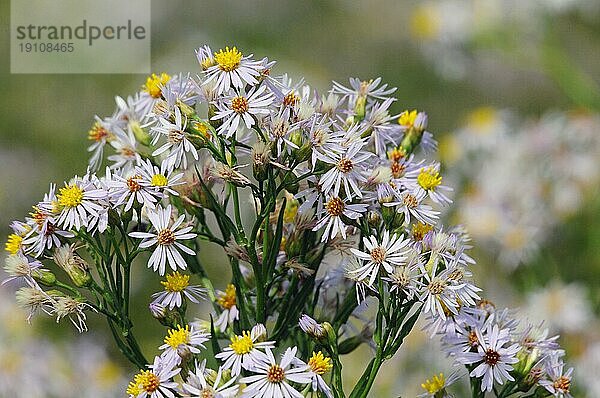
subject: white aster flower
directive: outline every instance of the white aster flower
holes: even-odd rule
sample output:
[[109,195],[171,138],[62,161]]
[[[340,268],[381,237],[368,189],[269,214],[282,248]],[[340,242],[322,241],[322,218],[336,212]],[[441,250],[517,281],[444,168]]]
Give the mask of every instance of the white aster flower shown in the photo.
[[380,85],[382,80],[379,76],[376,80],[362,81],[358,78],[350,78],[349,80],[351,88],[348,88],[334,81],[333,84],[332,93],[342,95],[344,99],[348,99],[349,106],[354,107],[358,98],[360,97],[384,100],[388,99],[390,94],[394,93],[397,89],[393,87],[389,88],[387,84]]
[[176,329],[170,329],[167,335],[164,339],[164,344],[158,348],[163,351],[161,356],[166,363],[174,363],[177,365],[181,364],[182,358],[189,358],[191,355],[200,353],[200,349],[197,347],[205,348],[203,343],[209,340],[210,334],[201,329],[197,329],[192,325],[191,330],[188,324],[184,328],[179,325],[178,324]]
[[177,391],[178,384],[172,380],[181,370],[172,363],[166,361],[157,355],[154,360],[153,365],[149,366],[150,370],[143,370],[136,374],[132,382],[130,382],[126,392],[130,398],[175,398],[175,391]]
[[236,304],[237,304],[236,288],[233,284],[229,284],[224,292],[220,291],[217,292],[219,296],[216,303],[223,309],[221,313],[215,322],[214,326],[222,332],[226,330],[228,326],[233,324],[239,317],[239,311]]
[[325,227],[321,240],[324,242],[335,237],[340,233],[345,240],[346,237],[346,226],[340,217],[343,216],[355,220],[361,217],[363,213],[367,210],[368,205],[364,204],[350,204],[336,196],[330,196],[329,200],[326,202],[324,211],[319,220],[313,229],[313,232]]
[[276,342],[270,341],[258,341],[264,334],[264,325],[258,324],[252,328],[251,332],[243,331],[241,335],[236,335],[231,338],[231,344],[221,352],[214,356],[224,362],[222,367],[231,371],[234,377],[240,374],[242,369],[251,370],[259,365],[264,356],[264,352],[262,350],[274,348]]
[[274,398],[286,398],[290,397],[299,398],[305,397],[301,393],[291,386],[289,382],[301,384],[307,384],[312,382],[312,373],[307,365],[299,366],[293,366],[299,360],[295,357],[297,348],[287,348],[283,356],[280,364],[277,363],[270,349],[266,348],[266,354],[262,354],[262,360],[257,363],[250,371],[255,374],[247,377],[241,378],[239,382],[247,384],[242,393],[243,398],[263,397],[268,396]]
[[366,178],[362,175],[363,167],[362,163],[370,157],[370,153],[361,151],[366,142],[359,141],[349,146],[343,153],[332,153],[325,157],[323,161],[334,166],[325,173],[321,178],[319,182],[323,190],[326,194],[330,193],[335,196],[339,196],[340,188],[343,182],[344,191],[347,198],[350,199],[354,196],[361,198],[363,196],[358,184],[365,182]]
[[159,118],[159,125],[152,127],[151,132],[154,137],[152,141],[153,145],[157,143],[160,137],[166,137],[166,142],[152,153],[153,156],[157,156],[169,150],[166,160],[168,160],[167,165],[168,169],[177,168],[181,166],[184,170],[188,168],[188,153],[197,161],[199,159],[198,152],[192,143],[188,138],[188,133],[185,131],[187,126],[187,117],[180,112],[179,107],[175,107],[175,117],[174,122],[164,118]]
[[236,47],[221,49],[211,55],[210,48],[205,47],[197,50],[196,54],[200,63],[205,71],[206,77],[205,84],[216,81],[216,90],[219,95],[223,93],[228,92],[231,87],[241,90],[247,85],[253,86],[259,83],[257,79],[265,68],[265,60],[255,61],[251,59],[253,55],[244,56]]
[[223,120],[222,124],[217,130],[226,137],[231,137],[237,130],[242,122],[249,130],[255,123],[254,118],[259,115],[264,115],[269,113],[268,106],[273,102],[273,95],[270,93],[265,93],[267,86],[260,86],[258,89],[252,88],[247,94],[242,91],[221,103],[216,104],[219,109],[210,120]]
[[487,334],[486,339],[477,328],[478,342],[477,352],[465,352],[456,359],[463,364],[478,364],[470,373],[471,377],[483,378],[481,385],[481,391],[491,391],[495,382],[502,384],[506,381],[515,381],[509,372],[513,370],[512,364],[519,362],[516,354],[520,351],[521,347],[517,344],[510,344],[508,333],[496,326],[486,328]]
[[108,167],[106,171],[106,184],[109,189],[109,196],[114,207],[125,205],[123,209],[125,212],[129,211],[136,202],[143,206],[153,209],[155,205],[162,197],[159,193],[149,188],[149,181],[145,180],[143,176],[138,171],[137,165],[128,177],[122,176],[117,172],[112,173]]
[[544,368],[546,371],[547,379],[541,379],[538,383],[542,386],[556,398],[573,398],[570,392],[572,378],[573,368],[568,368],[565,372],[564,367],[564,363],[559,353],[553,353],[546,362]]
[[98,189],[94,183],[86,175],[82,178],[75,176],[70,183],[65,183],[64,187],[59,189],[59,193],[55,196],[57,200],[56,205],[59,211],[57,218],[57,224],[68,230],[74,228],[78,230],[91,224],[94,218],[98,217],[105,207],[98,202],[107,197],[107,192],[103,189]]
[[423,201],[427,195],[425,191],[421,190],[415,190],[413,193],[407,190],[398,194],[398,201],[387,202],[383,204],[386,206],[396,206],[396,212],[404,214],[404,225],[410,224],[412,217],[422,223],[430,225],[434,225],[439,217],[440,212],[435,210],[429,205],[423,203]]
[[88,139],[94,143],[88,147],[87,151],[92,153],[89,162],[90,171],[95,171],[99,169],[103,159],[104,148],[106,144],[115,138],[114,134],[109,130],[108,125],[96,116],[96,121],[88,133]]
[[357,280],[365,282],[371,287],[374,283],[382,267],[388,275],[394,273],[394,267],[406,265],[407,255],[409,249],[410,239],[403,239],[403,234],[399,237],[395,234],[390,237],[389,231],[385,230],[380,244],[376,237],[372,235],[368,238],[364,236],[363,242],[367,251],[364,252],[353,248],[350,249],[352,253],[360,259],[363,265],[357,269],[348,272],[356,275]]
[[[211,377],[207,377],[206,358],[201,364],[195,363],[195,372],[189,371],[189,374],[182,386],[183,391],[188,394],[199,397],[226,398],[233,398],[238,395],[239,385],[235,384],[235,378],[232,378],[221,384],[223,376],[223,368],[219,368],[214,379]],[[209,380],[214,380],[209,382]]]
[[421,269],[424,277],[423,284],[423,290],[419,298],[420,301],[424,303],[424,313],[430,312],[444,319],[451,313],[456,315],[459,305],[455,291],[462,288],[464,284],[456,284],[451,282],[449,278],[449,270],[443,270],[440,274],[436,275],[437,266],[434,266],[430,273],[426,271],[426,267],[422,266]]
[[333,394],[331,389],[325,381],[322,375],[330,371],[333,366],[331,362],[331,358],[324,356],[321,351],[317,352],[313,352],[311,358],[310,357],[307,364],[300,360],[297,360],[297,365],[308,366],[312,378],[311,383],[311,387],[314,392],[320,391],[328,398],[332,398]]
[[191,226],[186,226],[180,229],[185,218],[185,215],[181,215],[175,222],[171,223],[172,208],[169,204],[165,209],[158,205],[156,210],[148,209],[148,217],[151,222],[155,232],[130,232],[129,236],[140,239],[144,239],[140,244],[140,248],[148,248],[155,245],[157,246],[150,258],[147,266],[155,271],[158,271],[161,276],[165,274],[165,268],[167,261],[172,270],[176,271],[177,268],[186,269],[187,265],[185,261],[179,252],[180,250],[192,256],[197,255],[193,250],[178,242],[180,240],[196,239],[197,234],[189,232],[194,228]]
[[405,185],[413,192],[418,195],[421,192],[425,192],[430,199],[434,202],[441,205],[447,205],[453,202],[442,192],[447,192],[452,191],[452,188],[442,185],[442,177],[439,173],[440,166],[439,162],[416,170],[407,171],[403,180]]
[[30,217],[25,218],[30,229],[26,234],[22,242],[26,252],[31,253],[38,258],[46,249],[50,250],[54,247],[60,247],[62,243],[60,238],[73,238],[74,234],[59,228],[57,224],[57,209],[55,206],[57,200],[55,192],[56,188],[55,184],[51,184],[49,192],[44,195],[44,199],[35,206],[33,206],[33,212],[30,213]]
[[153,303],[166,307],[172,310],[176,307],[181,307],[184,297],[195,303],[199,303],[199,300],[206,298],[206,289],[196,285],[190,285],[189,282],[190,276],[177,271],[170,274],[166,275],[166,280],[160,282],[164,287],[164,291],[152,294]]

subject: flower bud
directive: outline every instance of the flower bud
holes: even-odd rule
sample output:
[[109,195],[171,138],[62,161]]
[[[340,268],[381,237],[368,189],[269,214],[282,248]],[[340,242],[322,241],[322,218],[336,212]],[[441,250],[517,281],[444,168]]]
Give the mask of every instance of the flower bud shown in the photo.
[[366,101],[367,97],[362,95],[357,98],[354,110],[355,115],[354,118],[354,122],[359,122],[363,120],[365,116],[366,112]]
[[45,286],[50,287],[55,285],[56,281],[56,276],[51,271],[43,269],[37,269],[33,271],[32,272],[32,277],[38,282]]

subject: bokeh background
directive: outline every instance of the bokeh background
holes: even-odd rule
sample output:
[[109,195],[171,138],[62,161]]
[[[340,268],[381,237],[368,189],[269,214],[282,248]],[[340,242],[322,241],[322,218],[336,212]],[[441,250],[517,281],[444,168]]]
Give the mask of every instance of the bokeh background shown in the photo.
[[[333,79],[344,84],[349,77],[381,78],[399,90],[393,110],[418,109],[428,112],[431,130],[439,141],[445,176],[456,189],[452,213],[445,214],[448,222],[465,224],[472,233],[477,283],[498,307],[517,307],[525,319],[544,320],[553,333],[560,333],[569,361],[575,368],[577,397],[600,397],[600,2],[595,0],[152,1],[152,67],[155,72],[199,71],[193,50],[204,43],[214,48],[236,44],[243,52],[279,61],[274,73],[287,73],[294,79],[302,78],[323,93]],[[140,75],[9,75],[9,1],[1,0],[0,25],[4,34],[0,44],[4,56],[0,77],[0,228],[4,237],[9,233],[9,221],[23,218],[53,182],[60,183],[75,173],[84,173],[87,162],[87,132],[95,116],[113,113],[115,95],[126,96],[140,89],[146,77]],[[120,397],[132,369],[113,349],[106,327],[92,315],[90,318],[90,332],[81,336],[67,324],[56,325],[38,318],[29,326],[24,312],[14,307],[11,287],[0,288],[0,397]],[[420,382],[438,372],[448,370],[449,364],[437,354],[436,343],[420,332],[415,334],[379,376],[373,397],[413,397],[420,392]],[[158,280],[141,276],[137,282],[135,303],[145,310],[149,293],[158,290]],[[152,328],[139,327],[149,353],[158,345],[160,335],[152,333]],[[364,365],[360,363],[363,350],[353,360],[362,366],[345,366],[349,381]],[[218,271],[220,259],[216,258],[211,263]]]

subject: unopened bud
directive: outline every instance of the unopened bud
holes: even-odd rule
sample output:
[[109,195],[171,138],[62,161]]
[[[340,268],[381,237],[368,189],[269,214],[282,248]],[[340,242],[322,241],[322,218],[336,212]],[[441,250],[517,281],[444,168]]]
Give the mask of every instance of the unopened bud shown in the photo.
[[367,97],[362,95],[357,98],[354,110],[355,116],[354,122],[359,122],[363,120],[365,116],[366,110],[366,101]]
[[32,277],[37,281],[43,285],[49,287],[54,286],[56,282],[56,276],[51,271],[43,269],[37,269],[33,271],[32,272]]

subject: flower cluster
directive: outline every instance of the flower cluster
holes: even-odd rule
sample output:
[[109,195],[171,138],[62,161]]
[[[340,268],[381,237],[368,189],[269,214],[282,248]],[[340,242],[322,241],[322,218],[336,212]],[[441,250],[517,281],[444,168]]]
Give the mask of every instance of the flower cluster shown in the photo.
[[[478,315],[480,289],[471,280],[470,238],[463,227],[444,227],[439,221],[440,212],[452,203],[441,164],[428,157],[438,148],[424,112],[408,110],[393,114],[395,88],[375,80],[350,79],[349,86],[334,82],[330,91],[322,95],[302,81],[272,74],[274,62],[244,54],[235,46],[215,51],[204,45],[196,51],[200,75],[152,74],[138,93],[126,99],[117,97],[117,109],[111,117],[98,117],[89,135],[92,155],[86,175],[74,178],[57,190],[55,185],[24,222],[15,222],[6,246],[11,256],[6,268],[12,279],[21,279],[28,285],[17,292],[17,299],[33,312],[41,310],[60,319],[68,316],[80,330],[85,330],[86,309],[104,314],[119,348],[140,370],[127,389],[128,396],[158,398],[190,395],[225,397],[301,397],[309,395],[344,398],[341,357],[366,342],[376,352],[349,396],[366,397],[384,361],[395,355],[421,315],[429,316],[433,328],[449,342],[460,338],[458,331],[473,326],[480,345],[454,354],[459,362],[473,368],[469,375],[478,392],[492,389],[494,381],[519,389],[530,371],[515,367],[521,346],[511,341],[511,328],[499,314]],[[150,366],[135,338],[130,312],[131,270],[148,251],[147,267],[163,277],[163,290],[154,294],[148,307],[152,316],[168,329],[159,354]],[[216,290],[198,254],[202,244],[220,246],[228,257],[231,280],[224,291]],[[213,312],[192,321],[188,304],[210,300]],[[541,376],[529,387],[550,389]],[[544,365],[549,378],[556,376]],[[97,174],[106,163],[104,175]]]

